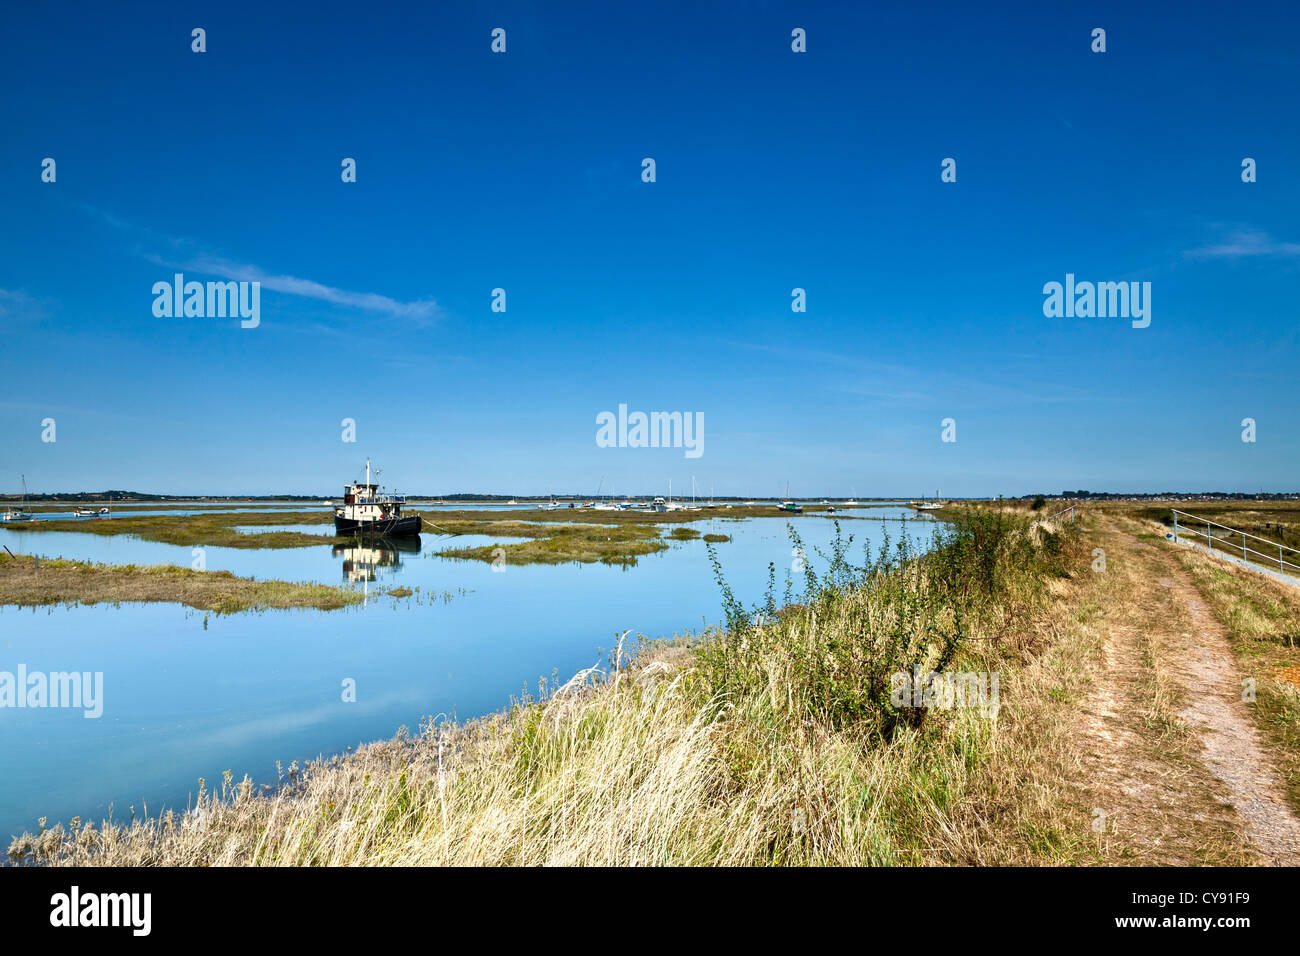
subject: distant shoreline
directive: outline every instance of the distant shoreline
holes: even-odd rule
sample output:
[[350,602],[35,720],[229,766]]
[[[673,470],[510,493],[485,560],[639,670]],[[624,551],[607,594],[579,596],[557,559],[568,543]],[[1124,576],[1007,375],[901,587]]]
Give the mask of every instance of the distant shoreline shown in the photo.
[[[136,505],[140,504],[203,505],[298,503],[318,503],[335,499],[337,493],[250,495],[167,495],[145,492],[106,491],[102,492],[59,492],[27,495],[26,500],[32,503],[82,505]],[[1163,491],[1159,492],[1069,492],[1040,494],[1046,501],[1103,501],[1300,500],[1300,492]],[[605,501],[652,501],[657,495],[653,493],[629,495],[604,495],[583,493],[519,494],[454,493],[445,495],[405,494],[406,502],[414,504],[452,503],[457,504],[530,504],[553,501],[572,502]],[[747,501],[766,502],[785,500],[811,504],[825,501],[838,506],[848,501],[878,504],[931,500],[932,496],[874,496],[853,497],[817,495],[809,496],[736,495],[712,495],[707,500],[734,504]],[[998,495],[977,495],[965,496],[939,495],[938,500],[975,502],[996,500]],[[1016,496],[1000,496],[1009,501],[1027,501],[1039,497],[1038,492]],[[0,493],[0,501],[23,501],[22,493]],[[674,500],[684,500],[690,496],[676,495]],[[696,494],[696,501],[706,500],[704,496]]]

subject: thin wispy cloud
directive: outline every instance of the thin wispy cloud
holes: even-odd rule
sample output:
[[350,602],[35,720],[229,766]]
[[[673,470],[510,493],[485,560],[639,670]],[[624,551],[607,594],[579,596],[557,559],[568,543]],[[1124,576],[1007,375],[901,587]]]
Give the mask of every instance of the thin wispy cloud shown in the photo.
[[37,300],[22,290],[12,290],[0,288],[0,320],[11,326],[23,322],[41,321],[47,315],[46,303]]
[[218,256],[201,255],[180,263],[162,263],[182,270],[219,276],[238,281],[258,281],[264,289],[321,301],[340,306],[415,320],[429,322],[439,317],[442,311],[435,301],[430,299],[405,302],[375,293],[354,292],[333,287],[311,280],[283,274],[272,274],[254,265],[238,263]]
[[17,310],[27,307],[30,303],[30,299],[22,291],[13,291],[0,288],[0,316],[6,316]]
[[1276,240],[1265,232],[1254,230],[1239,230],[1224,241],[1189,250],[1184,253],[1187,258],[1196,259],[1238,259],[1263,257],[1300,258],[1300,243]]
[[85,204],[78,204],[84,211],[117,230],[132,234],[136,239],[135,254],[146,260],[167,268],[219,277],[227,280],[260,282],[263,289],[372,313],[389,315],[425,325],[442,317],[442,309],[433,298],[405,301],[377,293],[352,291],[328,285],[315,280],[269,271],[256,265],[238,262],[217,254],[202,250],[179,259],[149,251],[141,240],[154,244],[165,244],[176,250],[196,248],[197,244],[187,239],[159,236],[154,230],[134,225],[110,213]]

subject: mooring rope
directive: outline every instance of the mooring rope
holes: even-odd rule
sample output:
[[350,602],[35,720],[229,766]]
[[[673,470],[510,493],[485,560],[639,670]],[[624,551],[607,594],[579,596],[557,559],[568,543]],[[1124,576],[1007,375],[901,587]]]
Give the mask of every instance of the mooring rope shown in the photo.
[[459,532],[452,532],[439,526],[428,520],[421,514],[420,517],[422,524],[422,526],[427,525],[432,528],[438,533],[449,536],[462,536],[463,533]]

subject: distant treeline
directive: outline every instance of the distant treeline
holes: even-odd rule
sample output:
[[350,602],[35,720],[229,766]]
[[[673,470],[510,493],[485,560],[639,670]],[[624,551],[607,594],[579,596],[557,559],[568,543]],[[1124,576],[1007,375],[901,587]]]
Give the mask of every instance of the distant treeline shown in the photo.
[[[28,493],[27,500],[33,502],[80,502],[87,501],[140,502],[187,501],[318,501],[327,496],[315,495],[196,495],[165,495],[118,490],[110,491],[42,494]],[[11,499],[22,499],[21,493],[4,493],[0,498]]]
[[1253,493],[1205,491],[1199,492],[1180,492],[1170,491],[1154,493],[1114,493],[1090,492],[1085,490],[1067,491],[1056,494],[1029,494],[1020,496],[1019,500],[1030,500],[1042,497],[1051,500],[1162,500],[1174,498],[1206,500],[1287,500],[1300,499],[1300,492],[1265,492]]
[[[211,502],[250,501],[255,502],[290,501],[316,502],[334,498],[337,494],[207,495],[170,495],[120,490],[96,492],[28,494],[26,499],[32,502],[162,502],[166,501]],[[403,493],[408,500],[424,500],[492,502],[565,500],[585,501],[616,500],[652,500],[656,494],[624,495],[594,495],[590,493],[520,494],[495,494],[466,492],[450,494],[425,494]],[[722,502],[740,502],[754,500],[777,500],[771,496],[732,496],[716,495],[711,500]],[[905,497],[896,496],[879,498],[865,497],[857,499],[864,502],[912,500]],[[823,500],[824,495],[804,498],[795,497],[791,500],[810,502]],[[0,499],[20,499],[23,495],[16,493],[2,493]],[[708,497],[696,494],[695,501],[707,501]],[[691,496],[676,495],[673,500],[685,500]],[[838,504],[840,499],[826,499]]]
[[[96,492],[28,494],[27,500],[33,502],[162,502],[166,501],[213,502],[247,501],[258,502],[287,501],[317,502],[335,497],[331,494],[213,495],[170,495],[120,490]],[[1199,492],[1113,493],[1065,490],[1060,493],[1027,494],[1009,500],[1033,500],[1041,497],[1047,500],[1160,500],[1173,498],[1207,500],[1300,500],[1300,492]],[[566,500],[582,501],[617,500],[651,500],[654,494],[605,496],[580,493],[514,495],[464,492],[451,494],[405,494],[406,499],[416,500],[469,501],[488,502]],[[776,500],[770,496],[715,496],[710,499],[697,495],[696,501],[739,502],[753,500]],[[903,496],[864,497],[857,500],[864,502],[913,500]],[[802,502],[815,502],[823,499],[816,496],[791,499]],[[5,492],[0,499],[20,499],[22,494]],[[976,498],[953,497],[944,500],[981,500]],[[674,500],[686,500],[680,494]]]

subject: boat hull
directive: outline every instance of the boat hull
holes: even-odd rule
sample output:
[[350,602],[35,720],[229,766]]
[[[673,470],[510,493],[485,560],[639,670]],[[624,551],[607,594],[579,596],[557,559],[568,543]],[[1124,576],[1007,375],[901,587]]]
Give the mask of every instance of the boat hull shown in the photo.
[[348,536],[402,538],[418,537],[422,526],[422,519],[417,515],[386,519],[364,520],[360,521],[336,515],[334,520],[337,536]]

